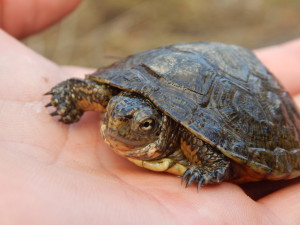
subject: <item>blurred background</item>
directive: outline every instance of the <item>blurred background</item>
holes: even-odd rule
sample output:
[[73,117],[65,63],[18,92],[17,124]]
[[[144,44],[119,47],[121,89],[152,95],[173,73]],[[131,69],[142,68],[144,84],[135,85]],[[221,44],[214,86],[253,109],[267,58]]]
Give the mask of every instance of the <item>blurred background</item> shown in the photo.
[[97,67],[107,65],[120,58],[136,52],[169,44],[181,42],[214,41],[238,44],[253,49],[279,43],[300,37],[300,0],[180,0],[84,0],[76,10],[66,18],[54,26],[42,32],[23,40],[26,45],[43,55],[59,64],[75,65],[89,67]]

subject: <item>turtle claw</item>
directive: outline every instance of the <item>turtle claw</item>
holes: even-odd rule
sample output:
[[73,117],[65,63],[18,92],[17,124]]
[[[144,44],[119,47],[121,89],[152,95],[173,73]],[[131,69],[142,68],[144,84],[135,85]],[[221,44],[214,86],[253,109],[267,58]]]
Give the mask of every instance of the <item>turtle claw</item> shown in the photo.
[[51,91],[53,90],[49,91],[43,94],[46,95],[53,95],[55,94]]
[[194,181],[199,179],[199,175],[195,173],[193,174],[189,177],[189,178],[186,183],[186,188],[190,186]]
[[221,167],[201,166],[195,165],[193,166],[192,166],[186,170],[182,177],[182,182],[186,181],[186,187],[187,187],[191,186],[194,182],[197,183],[197,190],[199,190],[203,185],[208,184],[214,184],[222,182],[226,176],[228,172],[226,166],[225,168]]
[[51,102],[49,102],[49,103],[44,106],[44,107],[48,107],[53,106]]
[[59,121],[65,124],[69,124],[73,123],[73,121],[69,119],[64,118],[60,118]]
[[52,116],[58,116],[60,114],[56,111],[53,112],[49,114]]
[[202,186],[203,183],[205,179],[202,177],[198,180],[197,187],[197,191],[199,191]]
[[181,179],[181,184],[187,180],[187,179],[191,174],[191,173],[190,169],[187,169],[183,175]]
[[199,189],[201,187],[205,180],[200,169],[198,169],[202,167],[197,166],[193,166],[189,168],[185,171],[185,172],[182,178],[182,182],[186,181],[186,185],[185,186],[186,188],[190,186],[191,186],[192,183],[197,182],[197,189]]

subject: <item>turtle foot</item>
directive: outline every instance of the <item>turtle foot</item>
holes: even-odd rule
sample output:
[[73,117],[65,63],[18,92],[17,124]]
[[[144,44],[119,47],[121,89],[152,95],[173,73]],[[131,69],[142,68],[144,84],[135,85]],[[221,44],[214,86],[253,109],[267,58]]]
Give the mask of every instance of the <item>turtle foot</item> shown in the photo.
[[207,166],[193,165],[186,170],[182,177],[182,182],[186,182],[186,187],[188,187],[193,183],[197,183],[197,189],[200,189],[203,185],[210,184],[215,184],[220,183],[229,176],[229,162],[223,161],[225,162],[218,162],[217,164],[213,164],[213,166],[209,165]]
[[58,116],[62,117],[58,120],[66,124],[74,123],[75,122],[79,121],[80,117],[82,116],[83,112],[79,107],[77,107],[73,100],[72,96],[72,92],[70,83],[76,82],[76,80],[75,79],[71,79],[60,83],[51,89],[49,92],[45,93],[45,95],[52,95],[50,102],[44,107],[54,107],[57,109],[53,112],[49,114],[52,116]]

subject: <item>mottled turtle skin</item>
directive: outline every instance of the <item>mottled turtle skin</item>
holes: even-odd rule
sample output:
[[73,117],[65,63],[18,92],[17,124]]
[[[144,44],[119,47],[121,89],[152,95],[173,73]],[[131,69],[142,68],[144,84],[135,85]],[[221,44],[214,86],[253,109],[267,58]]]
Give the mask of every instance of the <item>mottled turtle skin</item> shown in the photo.
[[139,166],[156,171],[165,171],[181,176],[188,186],[195,182],[200,185],[219,183],[223,181],[240,182],[256,181],[264,179],[274,180],[294,178],[300,176],[300,116],[290,96],[268,70],[262,64],[250,50],[237,46],[218,43],[202,42],[198,43],[186,43],[171,45],[135,54],[99,70],[83,79],[69,79],[55,86],[48,94],[52,95],[51,101],[47,106],[55,106],[57,110],[50,115],[59,115],[62,122],[67,124],[77,122],[85,111],[92,110],[105,113],[101,126],[101,131],[106,141],[116,152]]

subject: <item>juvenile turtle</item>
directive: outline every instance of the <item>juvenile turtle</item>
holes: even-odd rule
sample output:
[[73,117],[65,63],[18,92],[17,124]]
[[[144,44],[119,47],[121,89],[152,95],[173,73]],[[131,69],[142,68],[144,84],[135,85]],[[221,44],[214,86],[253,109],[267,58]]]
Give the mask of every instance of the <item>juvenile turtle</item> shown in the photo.
[[202,43],[186,43],[170,45],[132,55],[105,68],[101,68],[82,79],[70,79],[58,84],[47,93],[52,95],[51,101],[47,106],[56,106],[56,111],[50,114],[53,116],[60,115],[60,121],[66,124],[77,122],[85,111],[106,112],[100,128],[105,140],[116,153],[128,159],[137,165],[155,171],[164,171],[181,176],[188,186],[195,182],[200,185],[219,183],[223,181],[240,182],[256,181],[264,179],[274,180],[295,178],[300,175],[300,115],[289,95],[272,75],[250,51],[238,46],[218,43],[200,42]]

